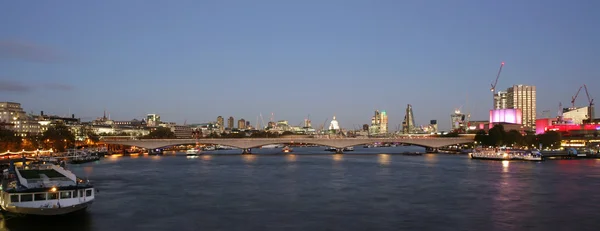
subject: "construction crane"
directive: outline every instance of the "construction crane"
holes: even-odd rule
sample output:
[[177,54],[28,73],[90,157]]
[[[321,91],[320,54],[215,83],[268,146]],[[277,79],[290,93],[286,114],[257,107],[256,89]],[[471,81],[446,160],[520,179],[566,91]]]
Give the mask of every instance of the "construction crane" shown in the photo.
[[[501,71],[505,63],[503,62],[501,62],[501,65],[498,72],[494,83],[492,84],[491,85],[491,89],[490,89],[492,93],[493,97],[493,99],[494,99],[496,91],[496,86],[498,82],[500,74],[501,74]],[[495,106],[494,104],[494,108],[495,110]]]
[[562,117],[563,113],[562,102],[559,102],[559,105],[557,113],[557,120],[558,122],[562,122],[563,116]]
[[576,108],[575,103],[577,97],[581,90],[585,85],[584,86],[580,86],[580,87],[577,92],[573,97],[572,95],[571,105],[572,103],[572,109],[575,109]]
[[585,90],[589,105],[588,106],[588,114],[590,121],[590,122],[594,119],[595,119],[594,115],[593,100],[590,96],[586,85],[584,84],[583,86]]

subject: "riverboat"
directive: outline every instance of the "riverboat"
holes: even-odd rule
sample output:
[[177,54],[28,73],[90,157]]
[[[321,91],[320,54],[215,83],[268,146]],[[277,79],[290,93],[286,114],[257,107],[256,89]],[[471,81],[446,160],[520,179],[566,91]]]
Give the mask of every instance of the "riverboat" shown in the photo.
[[282,152],[287,153],[289,153],[293,151],[293,149],[288,146],[285,146],[282,150]]
[[543,155],[539,151],[535,150],[528,151],[526,150],[517,150],[497,148],[493,149],[485,148],[476,148],[473,152],[469,154],[470,158],[475,159],[500,160],[515,160],[538,161],[543,161]]
[[8,168],[3,170],[1,191],[0,192],[0,207],[3,211],[14,214],[27,215],[61,215],[75,212],[83,210],[91,206],[95,198],[95,193],[93,185],[87,180],[80,179],[74,174],[61,166],[53,164],[35,163],[25,164],[18,166],[12,161]]
[[186,153],[187,156],[196,156],[200,154],[201,152],[202,151],[198,148],[193,148],[186,151]]

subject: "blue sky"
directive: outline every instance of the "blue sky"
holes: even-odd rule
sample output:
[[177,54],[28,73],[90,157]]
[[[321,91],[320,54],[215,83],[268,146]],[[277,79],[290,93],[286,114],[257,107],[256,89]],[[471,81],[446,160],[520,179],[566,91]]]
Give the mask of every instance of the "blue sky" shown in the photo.
[[[0,8],[0,19],[3,23],[0,32],[0,101],[19,101],[26,110],[64,115],[74,113],[85,120],[100,117],[106,108],[113,119],[138,119],[148,113],[160,113],[163,120],[187,123],[213,121],[218,115],[255,121],[261,112],[266,122],[273,112],[276,120],[285,119],[297,125],[309,114],[315,126],[336,115],[342,126],[348,128],[369,122],[375,109],[388,111],[391,131],[401,122],[407,104],[412,104],[417,123],[424,124],[436,118],[442,129],[448,129],[452,110],[461,107],[472,114],[472,119],[485,120],[492,105],[490,86],[502,61],[506,62],[497,89],[505,89],[514,84],[537,85],[538,113],[548,109],[555,117],[559,102],[568,107],[572,96],[583,83],[587,84],[592,98],[600,98],[600,44],[600,13],[600,1],[514,0],[503,1],[461,0],[452,1],[394,0],[367,1],[349,0],[261,1],[230,0],[216,1],[66,1],[6,1]],[[585,94],[580,94],[576,105],[587,105]]]

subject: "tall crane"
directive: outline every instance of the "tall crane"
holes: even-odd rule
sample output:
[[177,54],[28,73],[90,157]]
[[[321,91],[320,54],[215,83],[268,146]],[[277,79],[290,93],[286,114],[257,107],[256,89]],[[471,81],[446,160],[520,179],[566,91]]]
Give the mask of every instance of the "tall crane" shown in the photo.
[[591,98],[587,89],[587,86],[584,84],[583,86],[585,90],[589,105],[588,106],[588,114],[590,121],[590,122],[594,119],[595,119],[594,115],[594,111],[595,111],[593,107],[593,99]]
[[[505,63],[503,62],[502,61],[498,72],[494,83],[492,84],[491,85],[491,89],[490,89],[492,93],[493,97],[493,99],[494,99],[496,92],[496,86],[498,82],[500,74],[501,74],[501,71]],[[495,104],[493,108],[495,109]]]
[[[571,102],[573,110],[575,107],[576,109],[575,102],[575,101],[578,96],[578,94],[579,94],[581,90],[585,85],[584,86],[580,86],[580,87],[577,92],[573,97],[572,95],[572,99]],[[587,93],[587,90],[586,91]]]

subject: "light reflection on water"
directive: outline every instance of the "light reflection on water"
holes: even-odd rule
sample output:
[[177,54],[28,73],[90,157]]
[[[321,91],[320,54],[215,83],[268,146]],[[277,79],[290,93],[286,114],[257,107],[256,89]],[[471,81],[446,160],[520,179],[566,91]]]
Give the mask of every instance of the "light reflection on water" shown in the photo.
[[41,220],[26,218],[13,218],[0,221],[0,229],[21,230],[79,230],[83,231],[110,230],[343,230],[569,230],[573,226],[580,230],[594,230],[597,226],[597,206],[590,206],[600,204],[600,196],[597,192],[600,182],[594,176],[600,175],[596,160],[561,163],[556,161],[534,162],[502,162],[470,159],[463,155],[427,154],[420,156],[406,156],[385,149],[365,151],[370,154],[363,154],[359,150],[351,154],[332,154],[324,152],[317,155],[287,154],[262,156],[258,155],[203,155],[194,159],[187,159],[182,156],[146,156],[135,159],[130,157],[106,158],[97,163],[91,163],[71,167],[78,176],[88,174],[100,192],[93,207],[82,216]]
[[384,165],[389,165],[390,163],[390,155],[388,154],[379,154],[378,156],[378,160],[379,164]]
[[339,162],[343,161],[343,154],[333,154],[332,157],[335,162]]
[[286,156],[286,160],[289,162],[296,162],[297,158],[295,154],[289,154],[287,155]]
[[256,161],[257,157],[257,155],[253,154],[244,154],[243,156],[242,154],[242,159],[243,159],[245,163],[251,163]]
[[509,172],[509,169],[510,161],[506,160],[503,160],[502,163],[502,171],[505,173]]

